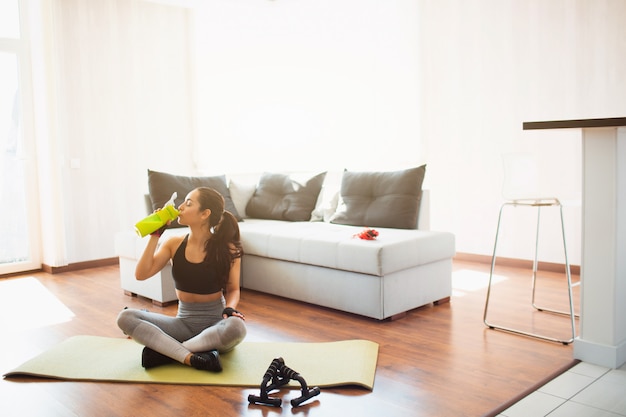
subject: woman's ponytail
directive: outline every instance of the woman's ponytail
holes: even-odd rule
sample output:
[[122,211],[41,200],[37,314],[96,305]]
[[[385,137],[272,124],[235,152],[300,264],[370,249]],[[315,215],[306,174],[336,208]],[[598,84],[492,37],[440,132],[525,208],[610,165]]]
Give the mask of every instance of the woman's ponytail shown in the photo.
[[225,289],[228,279],[231,266],[234,260],[243,256],[243,250],[240,239],[240,233],[237,220],[232,214],[225,209],[225,204],[224,197],[214,189],[207,187],[198,187],[201,210],[210,209],[211,213],[208,220],[208,226],[212,232],[211,237],[205,242],[205,261],[209,268],[214,268],[221,281]]
[[[234,259],[243,256],[243,251],[240,240],[240,232],[237,220],[233,214],[226,210],[225,210],[219,223],[214,229],[214,233],[212,238],[215,238],[217,242],[221,245],[229,247],[232,254],[232,259]],[[235,247],[230,247],[232,245]]]
[[226,288],[229,277],[231,265],[234,260],[243,256],[243,249],[240,240],[240,234],[237,220],[229,211],[224,211],[220,222],[214,227],[214,231],[211,237],[206,244],[206,254],[205,261],[211,265],[208,266],[214,268],[222,281],[222,287]]

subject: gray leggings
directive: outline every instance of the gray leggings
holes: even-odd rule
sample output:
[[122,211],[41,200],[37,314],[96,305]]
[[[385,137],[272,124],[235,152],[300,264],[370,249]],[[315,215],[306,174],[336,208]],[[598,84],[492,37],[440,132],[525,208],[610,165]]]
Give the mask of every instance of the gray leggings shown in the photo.
[[222,313],[225,303],[223,299],[208,303],[189,303],[179,302],[178,311],[176,317],[134,309],[125,309],[118,314],[117,325],[129,336],[139,343],[182,363],[189,353],[202,352],[216,349],[222,353],[231,350],[245,338],[246,330],[244,321],[237,317],[222,318]]

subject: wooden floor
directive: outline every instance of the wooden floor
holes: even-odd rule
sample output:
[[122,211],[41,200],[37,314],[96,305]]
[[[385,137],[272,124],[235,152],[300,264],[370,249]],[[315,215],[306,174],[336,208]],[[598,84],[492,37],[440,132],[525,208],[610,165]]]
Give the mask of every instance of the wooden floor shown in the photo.
[[[116,383],[72,382],[26,379],[0,379],[0,407],[2,416],[146,416],[247,416],[272,417],[292,415],[314,416],[483,416],[572,365],[572,346],[525,337],[485,328],[482,319],[489,265],[455,260],[453,278],[453,295],[450,303],[416,309],[400,320],[383,322],[244,290],[240,309],[246,314],[249,341],[293,341],[316,342],[363,338],[377,342],[380,346],[374,391],[356,387],[323,389],[321,394],[298,408],[291,409],[289,400],[300,395],[299,390],[283,392],[283,408],[247,404],[248,393],[258,394],[260,390],[224,387]],[[117,314],[124,306],[145,308],[175,315],[175,306],[160,308],[143,299],[125,296],[119,286],[119,270],[114,266],[51,275],[44,273],[28,274],[44,285],[51,296],[43,298],[15,291],[0,293],[0,330],[1,338],[0,373],[7,372],[46,349],[71,336],[84,334],[124,338],[115,323]],[[567,318],[532,310],[529,305],[530,275],[527,271],[503,267],[496,272],[501,279],[491,294],[504,302],[494,304],[492,320],[567,337]],[[540,284],[546,295],[541,302],[559,307],[565,306],[565,281],[558,273],[542,273]],[[1,284],[24,277],[0,278],[0,292],[6,288]]]

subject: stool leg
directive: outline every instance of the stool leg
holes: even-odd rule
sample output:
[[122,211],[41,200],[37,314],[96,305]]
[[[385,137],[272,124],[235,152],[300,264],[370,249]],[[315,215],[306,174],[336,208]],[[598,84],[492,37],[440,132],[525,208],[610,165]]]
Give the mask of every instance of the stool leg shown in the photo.
[[543,310],[535,306],[536,282],[537,278],[538,262],[538,248],[540,227],[541,213],[541,208],[539,205],[537,208],[536,235],[535,233],[535,247],[533,263],[532,276],[532,296],[531,303],[533,307],[539,310]]
[[506,205],[507,204],[503,204],[500,209],[499,214],[495,237],[494,246],[490,271],[489,279],[487,288],[487,292],[485,304],[483,317],[483,321],[485,325],[491,328],[494,328],[494,326],[488,322],[487,317],[490,298],[492,286],[493,275],[495,267],[496,259],[496,254],[499,234],[502,216],[503,210]]
[[[538,207],[537,228],[535,252],[535,260],[533,266],[532,297],[532,306],[538,310],[558,314],[572,316],[575,318],[580,316],[574,312],[572,288],[573,286],[571,279],[571,270],[567,250],[565,235],[565,230],[562,206],[559,204],[561,227],[561,231],[563,243],[565,263],[565,271],[567,280],[567,284],[569,301],[569,311],[557,310],[539,306],[535,303],[537,274],[537,256],[538,248],[539,226],[540,217],[539,214],[540,207]],[[573,334],[575,338],[575,321],[573,321]]]
[[[501,206],[497,227],[491,266],[483,319],[485,325],[492,329],[497,329],[540,339],[567,344],[573,342],[575,335],[575,320],[569,260],[568,261],[565,243],[564,223],[562,213],[562,208],[559,204],[561,211],[561,227],[565,252],[566,272],[568,284],[568,290],[570,309],[571,313],[570,315],[572,330],[572,337],[566,340],[551,337],[529,332],[519,330],[508,327],[496,325],[487,320],[488,310],[491,293],[491,289],[493,281],[493,274],[495,269],[496,255],[499,233],[501,225],[502,215],[503,210],[506,205],[517,205],[514,203],[506,203]],[[535,258],[533,264],[533,306],[534,300],[535,284],[537,267],[537,253],[540,215],[538,210],[537,230],[535,246]]]
[[568,257],[565,236],[565,228],[563,215],[562,206],[559,206],[561,218],[561,225],[564,251],[566,267],[566,273],[568,289],[569,304],[570,314],[569,313],[572,333],[572,342],[576,335],[576,327],[575,318],[579,316],[575,314],[573,297],[572,286],[571,274],[571,270]]

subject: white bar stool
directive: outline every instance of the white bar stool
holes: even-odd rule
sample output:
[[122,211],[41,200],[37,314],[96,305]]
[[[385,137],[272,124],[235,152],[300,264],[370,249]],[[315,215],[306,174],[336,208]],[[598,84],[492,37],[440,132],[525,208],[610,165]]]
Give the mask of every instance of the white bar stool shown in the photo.
[[[571,274],[566,244],[563,214],[563,206],[557,197],[534,197],[537,188],[538,178],[536,164],[532,155],[524,153],[503,154],[504,170],[504,177],[503,194],[505,200],[500,209],[495,239],[483,319],[485,325],[492,329],[497,329],[546,340],[568,344],[572,342],[576,336],[576,325],[575,321],[576,315],[574,309]],[[488,320],[488,312],[493,282],[493,277],[496,261],[496,254],[503,212],[506,207],[525,207],[536,208],[537,214],[535,241],[535,249],[532,273],[532,290],[531,305],[539,311],[544,311],[569,316],[571,327],[571,338],[563,339],[520,330],[505,326],[498,325]],[[562,235],[569,302],[569,311],[561,311],[538,306],[535,302],[538,259],[538,251],[541,210],[549,207],[555,207],[559,209],[561,222],[561,231]]]

